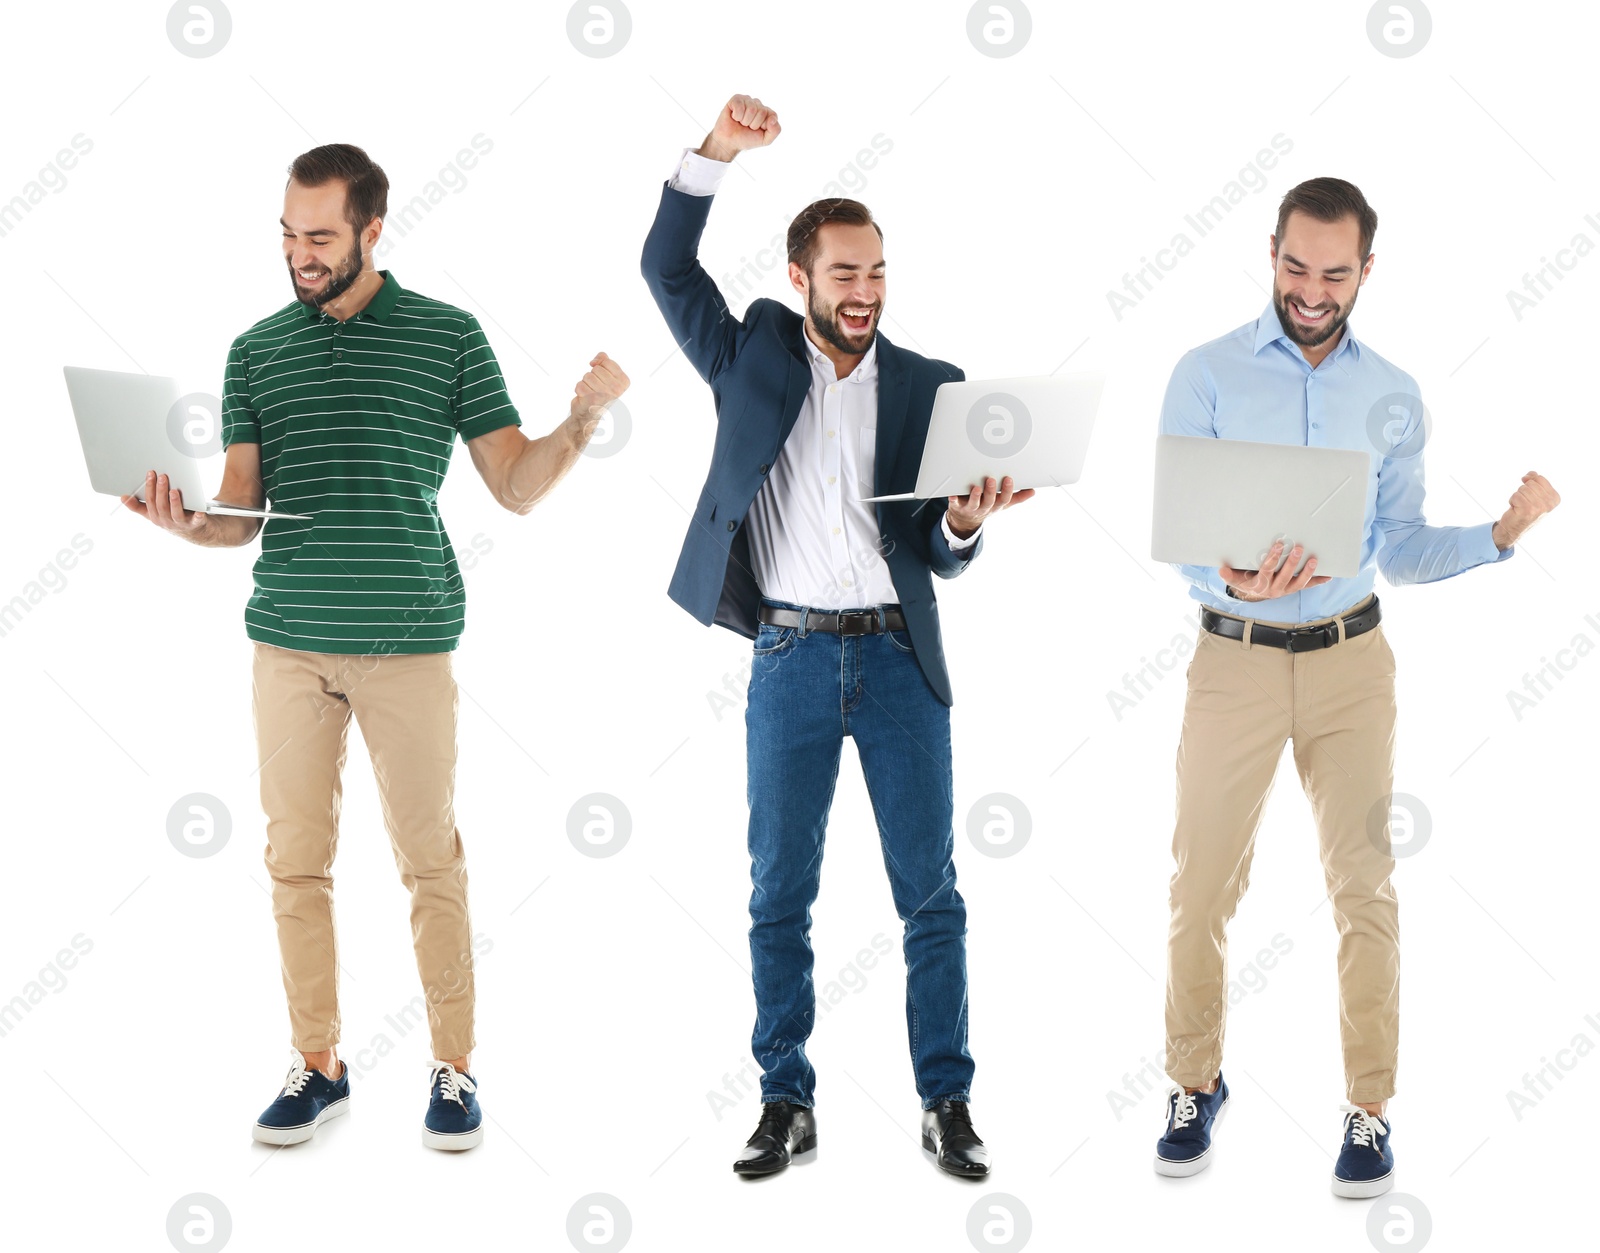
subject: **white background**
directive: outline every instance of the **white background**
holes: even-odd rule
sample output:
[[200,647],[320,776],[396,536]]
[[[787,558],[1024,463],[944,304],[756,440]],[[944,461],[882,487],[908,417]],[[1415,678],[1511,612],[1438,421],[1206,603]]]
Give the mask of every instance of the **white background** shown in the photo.
[[[159,4],[28,5],[8,14],[0,201],[21,194],[78,134],[93,148],[0,239],[10,450],[0,602],[52,583],[1,636],[9,813],[0,1002],[54,984],[4,1036],[8,1245],[165,1250],[173,1203],[204,1192],[232,1217],[232,1250],[282,1249],[311,1238],[372,1248],[561,1248],[578,1198],[605,1192],[632,1216],[631,1249],[968,1247],[968,1211],[995,1192],[1030,1218],[1033,1248],[1366,1249],[1369,1205],[1329,1195],[1342,1095],[1333,946],[1310,811],[1286,759],[1231,938],[1235,976],[1280,933],[1293,948],[1232,1011],[1225,1068],[1235,1095],[1213,1168],[1189,1182],[1157,1179],[1149,1164],[1162,1121],[1162,988],[1181,663],[1119,720],[1106,695],[1191,627],[1183,584],[1147,552],[1152,436],[1176,357],[1262,311],[1277,198],[1297,180],[1332,173],[1358,182],[1380,214],[1375,267],[1352,324],[1420,382],[1431,412],[1429,520],[1472,524],[1496,515],[1527,468],[1548,474],[1565,499],[1506,563],[1430,587],[1379,588],[1400,670],[1398,785],[1432,821],[1428,844],[1400,863],[1403,1052],[1394,1116],[1400,1190],[1431,1217],[1435,1250],[1551,1246],[1554,1228],[1584,1222],[1600,1056],[1558,1051],[1600,1037],[1594,946],[1593,704],[1600,663],[1588,652],[1520,719],[1506,695],[1580,636],[1600,643],[1600,601],[1588,576],[1596,442],[1590,381],[1600,256],[1589,255],[1519,320],[1506,295],[1580,233],[1600,245],[1591,104],[1596,17],[1574,5],[1434,5],[1431,38],[1414,57],[1383,56],[1366,36],[1366,4],[1035,5],[1031,38],[1009,58],[976,51],[961,3],[635,4],[628,43],[608,58],[578,52],[559,4],[269,6],[236,0],[228,44],[209,58],[179,55]],[[739,160],[712,212],[703,261],[720,281],[835,181],[870,205],[887,232],[889,337],[983,377],[1103,367],[1110,380],[1083,481],[998,519],[972,572],[938,588],[953,680],[958,869],[969,910],[974,1112],[996,1168],[976,1187],[943,1177],[919,1150],[898,951],[822,1017],[813,1039],[822,1148],[815,1161],[753,1185],[728,1170],[757,1116],[751,1094],[719,1118],[709,1096],[750,1065],[741,638],[699,626],[664,595],[712,443],[711,397],[675,347],[639,276],[639,251],[668,171],[734,91],[758,93],[784,122],[777,145]],[[468,574],[458,801],[478,933],[483,1147],[455,1158],[419,1147],[429,1045],[386,1024],[417,992],[405,910],[359,734],[352,729],[338,884],[346,1058],[358,1068],[351,1116],[285,1153],[251,1143],[248,1126],[282,1081],[287,1037],[262,851],[243,610],[255,550],[192,550],[88,490],[60,371],[64,363],[167,374],[216,393],[231,338],[291,298],[276,225],[287,163],[317,142],[358,142],[388,171],[392,216],[478,136],[493,147],[381,260],[404,285],[480,316],[531,435],[555,426],[590,355],[604,348],[630,371],[632,435],[613,457],[588,457],[530,518],[499,511],[461,453],[441,499],[456,549],[489,548]],[[814,931],[819,984],[898,929],[858,767],[845,754]],[[1135,308],[1116,318],[1106,297],[1281,134],[1293,149]],[[598,791],[626,806],[632,836],[613,857],[582,856],[565,832],[573,803]],[[182,856],[167,838],[168,811],[190,792],[220,799],[233,829],[213,857]],[[985,856],[967,836],[967,812],[990,792],[1014,796],[1032,834],[1012,857]],[[1515,1113],[1507,1095],[1547,1063],[1555,1092]],[[1108,1097],[1139,1071],[1159,1085],[1119,1116]],[[63,576],[43,573],[77,535],[89,548]],[[781,265],[761,273],[754,293],[790,298]],[[47,971],[75,936],[92,947],[69,970]],[[737,701],[718,718],[708,697],[729,678]],[[857,159],[880,134],[893,145],[869,171]]]

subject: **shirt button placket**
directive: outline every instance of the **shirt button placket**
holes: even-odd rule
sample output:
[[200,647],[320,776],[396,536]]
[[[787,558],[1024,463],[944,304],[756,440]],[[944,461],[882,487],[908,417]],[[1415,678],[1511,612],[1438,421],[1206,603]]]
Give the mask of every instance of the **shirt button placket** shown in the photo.
[[[842,399],[838,381],[826,386],[824,397],[825,426],[829,437],[825,452],[828,473],[825,494],[829,519],[843,519],[842,499],[838,485],[843,469],[843,438],[835,438],[835,432],[842,431]],[[853,573],[847,541],[842,526],[832,526],[829,542],[834,554],[840,585],[847,590],[853,586]]]

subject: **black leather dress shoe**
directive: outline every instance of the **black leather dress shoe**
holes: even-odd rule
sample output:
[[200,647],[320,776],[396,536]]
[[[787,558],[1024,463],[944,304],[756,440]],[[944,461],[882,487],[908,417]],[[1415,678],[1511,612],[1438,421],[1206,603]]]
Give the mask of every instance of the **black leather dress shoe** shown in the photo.
[[774,1173],[783,1169],[790,1163],[792,1154],[803,1153],[816,1147],[817,1140],[814,1114],[811,1108],[784,1101],[763,1103],[761,1118],[755,1131],[733,1165],[734,1171],[743,1175],[761,1175]]
[[978,1178],[989,1174],[989,1152],[973,1128],[968,1106],[965,1102],[946,1100],[923,1112],[922,1143],[924,1148],[937,1154],[937,1165],[948,1173],[965,1178]]

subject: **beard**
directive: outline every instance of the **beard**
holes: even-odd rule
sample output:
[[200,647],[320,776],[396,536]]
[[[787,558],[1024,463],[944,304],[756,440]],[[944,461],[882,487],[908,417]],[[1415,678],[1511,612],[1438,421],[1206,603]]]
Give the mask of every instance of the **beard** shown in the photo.
[[838,305],[826,310],[818,303],[814,286],[807,300],[807,310],[811,320],[820,335],[830,344],[844,354],[863,354],[870,346],[876,333],[882,310],[881,302],[875,306],[872,321],[865,331],[853,332],[841,324],[837,315]]
[[1272,295],[1274,308],[1284,332],[1295,343],[1303,347],[1317,347],[1327,342],[1341,331],[1353,310],[1359,290],[1352,294],[1349,304],[1342,307],[1336,305],[1322,323],[1315,327],[1305,327],[1295,321],[1282,292],[1275,284]]
[[303,289],[291,260],[287,261],[292,285],[297,299],[305,305],[319,308],[338,298],[352,287],[364,270],[364,260],[358,237],[353,244],[350,254],[337,264],[328,266],[329,278],[321,289],[313,293],[308,293]]

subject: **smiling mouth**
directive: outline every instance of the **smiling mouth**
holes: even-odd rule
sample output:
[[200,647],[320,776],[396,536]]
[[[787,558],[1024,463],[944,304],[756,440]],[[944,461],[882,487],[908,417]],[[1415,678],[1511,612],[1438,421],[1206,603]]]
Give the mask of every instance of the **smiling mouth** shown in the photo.
[[1334,310],[1326,308],[1312,311],[1298,302],[1292,300],[1287,302],[1299,321],[1308,326],[1317,326],[1323,323]]
[[329,272],[325,270],[304,271],[300,270],[293,270],[302,286],[315,286],[327,277]]
[[849,307],[841,306],[839,311],[840,319],[846,329],[855,332],[864,331],[870,327],[875,313],[875,309],[858,306]]

